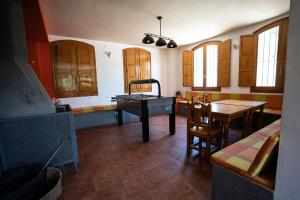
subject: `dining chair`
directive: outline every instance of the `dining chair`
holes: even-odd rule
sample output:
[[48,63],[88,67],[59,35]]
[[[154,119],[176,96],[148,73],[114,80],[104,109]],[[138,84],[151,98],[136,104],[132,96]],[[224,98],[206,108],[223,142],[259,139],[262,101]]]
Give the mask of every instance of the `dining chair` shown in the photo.
[[[211,108],[211,102],[205,103],[199,102],[193,103],[195,102],[188,102],[187,109],[188,107],[187,126],[187,152],[189,155],[192,149],[198,150],[201,155],[204,150],[206,160],[209,160],[212,144],[219,149],[221,149],[221,144],[222,136],[220,126],[213,125],[214,122],[212,117]],[[195,142],[195,136],[200,140],[197,142]],[[205,148],[202,147],[202,144],[205,140]]]

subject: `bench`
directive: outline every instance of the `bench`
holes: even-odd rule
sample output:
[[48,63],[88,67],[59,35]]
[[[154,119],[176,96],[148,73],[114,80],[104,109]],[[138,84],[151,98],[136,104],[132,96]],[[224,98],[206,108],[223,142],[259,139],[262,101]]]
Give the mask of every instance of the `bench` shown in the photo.
[[[72,108],[72,113],[74,114],[75,118],[75,125],[76,129],[80,129],[94,127],[104,125],[116,124],[117,122],[117,114],[116,110],[117,106],[116,104],[112,104],[110,105],[105,105],[93,106],[76,108]],[[125,112],[123,112],[124,121],[126,122],[130,122],[139,121],[139,118],[135,116]]]
[[212,199],[273,199],[273,194],[275,182],[276,170],[276,165],[279,139],[280,125],[280,120],[278,120],[243,139],[212,155],[211,160],[214,166],[213,187]]

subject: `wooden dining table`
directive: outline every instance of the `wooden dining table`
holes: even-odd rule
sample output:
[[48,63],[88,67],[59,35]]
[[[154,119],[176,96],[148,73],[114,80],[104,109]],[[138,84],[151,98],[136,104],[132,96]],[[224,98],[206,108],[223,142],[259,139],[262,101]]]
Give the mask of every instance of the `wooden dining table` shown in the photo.
[[268,102],[260,101],[253,101],[241,100],[225,99],[227,100],[222,100],[213,102],[214,104],[231,105],[238,106],[242,106],[246,107],[251,109],[250,110],[248,114],[248,120],[246,123],[249,125],[246,125],[248,129],[244,136],[246,136],[252,133],[252,120],[254,112],[257,112],[255,111],[259,110],[259,117],[258,124],[258,128],[262,128],[263,120],[263,113],[264,107],[267,103]]
[[238,118],[242,118],[244,119],[243,128],[243,135],[248,133],[247,132],[249,128],[248,127],[248,119],[251,109],[251,108],[243,106],[233,105],[222,104],[214,103],[215,102],[211,103],[212,107],[212,116],[214,119],[222,121],[223,127],[223,141],[224,141],[223,145],[224,147],[228,146],[229,142],[229,128],[230,122],[234,119]]

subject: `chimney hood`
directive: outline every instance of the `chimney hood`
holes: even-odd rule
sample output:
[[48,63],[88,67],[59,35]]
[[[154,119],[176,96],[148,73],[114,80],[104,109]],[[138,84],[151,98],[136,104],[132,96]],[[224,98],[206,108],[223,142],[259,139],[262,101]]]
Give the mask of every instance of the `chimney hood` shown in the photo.
[[55,113],[55,107],[46,91],[28,63],[27,54],[24,25],[23,13],[21,0],[1,0],[1,6],[0,17],[2,29],[1,33],[0,58],[0,107],[1,105],[0,119],[4,119],[44,114]]

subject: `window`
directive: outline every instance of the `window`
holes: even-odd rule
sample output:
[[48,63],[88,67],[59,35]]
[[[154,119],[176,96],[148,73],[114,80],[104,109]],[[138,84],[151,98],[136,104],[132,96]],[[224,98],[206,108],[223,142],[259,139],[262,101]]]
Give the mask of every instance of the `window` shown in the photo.
[[66,97],[89,96],[94,96],[98,95],[97,83],[95,61],[95,56],[94,47],[88,44],[82,42],[71,40],[60,40],[58,41],[51,42],[52,62],[55,81],[55,88],[57,97]]
[[241,36],[240,45],[240,57],[239,80],[239,87],[250,87],[252,92],[272,92],[279,93],[283,92],[284,84],[284,80],[286,57],[287,40],[288,26],[288,18],[284,18],[276,21],[261,28],[253,33],[253,34]]
[[194,85],[193,89],[196,90],[221,90],[218,86],[218,53],[219,43],[221,42],[211,42],[200,45],[199,45],[193,50],[194,56]]
[[277,26],[263,32],[258,35],[257,64],[256,75],[256,86],[259,87],[275,87],[276,79],[277,60],[278,48],[279,26]]
[[[125,92],[129,92],[129,83],[134,80],[141,80],[150,79],[151,77],[151,53],[143,49],[139,48],[128,48],[123,50],[124,78],[124,86]],[[151,92],[152,90],[152,85],[150,84],[136,84],[131,86],[131,92]]]

